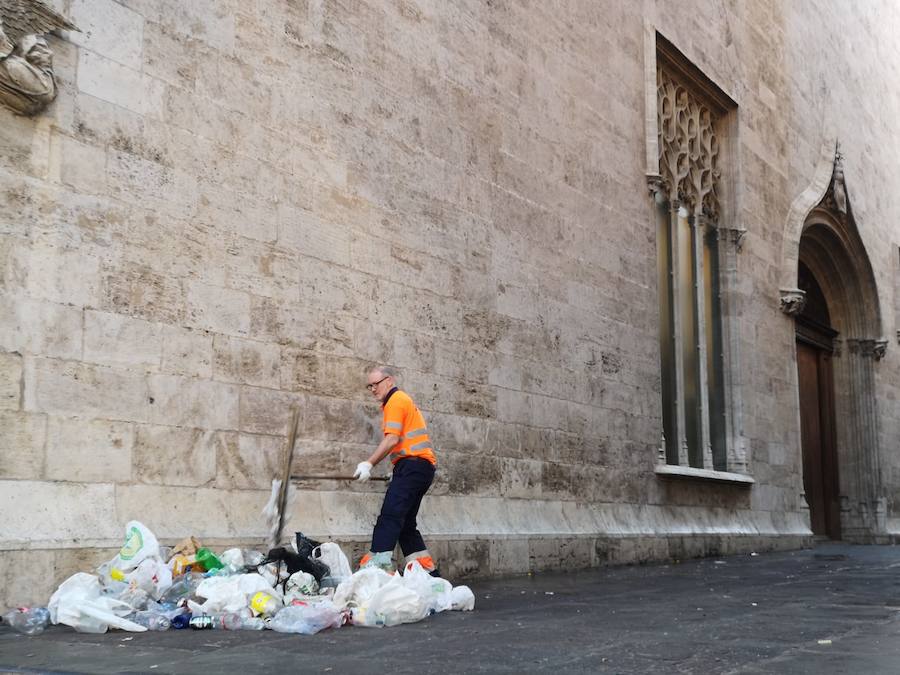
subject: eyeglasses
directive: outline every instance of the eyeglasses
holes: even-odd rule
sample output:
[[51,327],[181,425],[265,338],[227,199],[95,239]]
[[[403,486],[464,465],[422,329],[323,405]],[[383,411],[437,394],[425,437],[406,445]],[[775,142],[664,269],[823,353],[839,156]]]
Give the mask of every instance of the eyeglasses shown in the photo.
[[391,376],[386,376],[377,382],[373,383],[371,383],[366,385],[366,389],[370,391],[374,391],[377,386],[390,377]]

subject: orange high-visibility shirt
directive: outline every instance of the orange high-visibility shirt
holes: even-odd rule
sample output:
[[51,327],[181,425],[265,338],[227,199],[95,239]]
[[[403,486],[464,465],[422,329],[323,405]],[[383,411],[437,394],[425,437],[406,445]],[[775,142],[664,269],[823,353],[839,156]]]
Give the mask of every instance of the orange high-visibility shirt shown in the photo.
[[409,395],[399,389],[395,389],[388,395],[387,400],[383,405],[383,434],[392,434],[400,437],[400,442],[391,450],[391,461],[393,465],[402,458],[415,457],[424,459],[436,466],[436,459],[424,418],[419,410]]

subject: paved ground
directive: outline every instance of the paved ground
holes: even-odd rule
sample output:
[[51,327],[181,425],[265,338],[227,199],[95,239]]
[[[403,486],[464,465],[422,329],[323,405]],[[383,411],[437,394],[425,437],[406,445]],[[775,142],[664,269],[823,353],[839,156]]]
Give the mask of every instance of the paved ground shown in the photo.
[[250,672],[262,675],[284,672],[432,673],[437,672],[525,673],[554,671],[560,673],[811,673],[900,674],[900,547],[862,547],[830,545],[804,551],[692,561],[677,564],[596,570],[588,572],[510,578],[472,584],[477,598],[475,612],[439,614],[417,624],[381,629],[354,627],[327,631],[314,636],[283,635],[271,632],[169,631],[165,633],[85,635],[64,627],[53,627],[39,637],[29,638],[0,627],[0,671],[103,673],[129,672],[209,674],[223,672]]

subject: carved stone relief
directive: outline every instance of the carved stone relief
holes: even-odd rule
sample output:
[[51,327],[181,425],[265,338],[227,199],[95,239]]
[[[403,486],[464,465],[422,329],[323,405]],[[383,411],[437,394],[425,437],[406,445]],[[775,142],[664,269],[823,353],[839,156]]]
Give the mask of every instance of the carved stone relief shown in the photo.
[[719,206],[717,187],[720,175],[717,165],[719,153],[719,144],[715,130],[716,116],[713,111],[691,92],[660,68],[657,75],[658,92],[660,184],[664,187],[670,201],[676,201],[686,206],[692,215],[702,215],[714,222],[718,222]]
[[33,115],[41,111],[55,99],[57,90],[52,68],[52,52],[43,36],[54,30],[78,30],[77,27],[39,0],[0,0],[0,101],[17,113],[24,115]]
[[806,303],[806,293],[801,289],[780,289],[780,310],[789,316],[794,317],[802,313]]
[[828,208],[837,213],[842,217],[846,217],[848,212],[848,202],[843,165],[843,156],[838,145],[835,154],[833,176],[831,184],[824,198],[824,205]]

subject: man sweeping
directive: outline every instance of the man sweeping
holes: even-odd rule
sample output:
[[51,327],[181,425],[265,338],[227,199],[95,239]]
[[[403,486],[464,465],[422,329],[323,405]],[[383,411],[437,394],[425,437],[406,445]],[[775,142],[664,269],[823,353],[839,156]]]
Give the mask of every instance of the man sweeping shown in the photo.
[[360,567],[375,565],[392,572],[391,555],[398,542],[405,557],[404,566],[416,559],[433,576],[440,575],[417,527],[416,519],[422,499],[434,479],[436,460],[424,418],[410,396],[396,387],[394,370],[380,365],[368,373],[366,388],[381,402],[383,413],[383,439],[367,461],[360,462],[353,476],[360,481],[367,481],[374,466],[390,454],[393,467],[392,477],[378,518],[374,528],[370,550],[360,561]]

